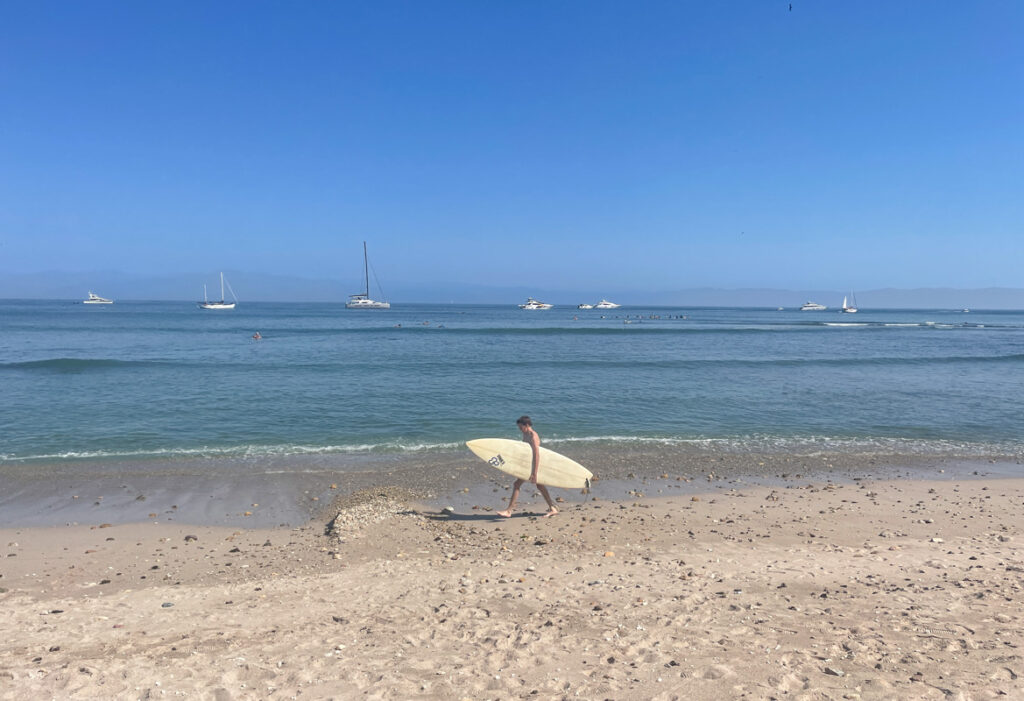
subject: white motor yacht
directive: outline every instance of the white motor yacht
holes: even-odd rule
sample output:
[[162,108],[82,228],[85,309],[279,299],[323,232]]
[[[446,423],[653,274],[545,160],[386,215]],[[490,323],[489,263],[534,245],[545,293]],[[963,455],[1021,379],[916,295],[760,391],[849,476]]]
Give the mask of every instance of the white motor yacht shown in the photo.
[[822,311],[827,309],[827,306],[817,303],[809,301],[801,306],[800,311]]
[[531,297],[524,303],[519,305],[519,309],[530,310],[543,310],[552,308],[553,304],[543,303]]
[[585,303],[581,303],[576,307],[581,310],[586,310],[593,309],[595,305]]
[[101,297],[95,294],[90,291],[88,294],[90,296],[85,300],[81,303],[86,304],[113,304],[113,300]]
[[621,305],[603,299],[595,305],[595,309],[612,309],[619,308]]

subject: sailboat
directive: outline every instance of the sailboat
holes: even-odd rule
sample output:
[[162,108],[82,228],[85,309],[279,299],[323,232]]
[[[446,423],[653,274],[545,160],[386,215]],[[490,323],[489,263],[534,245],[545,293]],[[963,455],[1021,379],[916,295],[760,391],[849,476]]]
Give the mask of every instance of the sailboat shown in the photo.
[[848,304],[848,299],[845,295],[840,312],[844,313],[855,313],[859,311],[856,305],[856,300],[854,295],[851,291],[850,297],[852,298],[852,304]]
[[215,310],[227,310],[234,309],[237,302],[235,295],[229,284],[227,286],[232,295],[234,302],[229,302],[225,301],[224,291],[225,281],[223,272],[220,273],[221,291],[221,300],[212,302],[208,300],[206,286],[204,283],[204,301],[196,303],[200,309]]
[[365,292],[351,295],[345,306],[349,309],[390,309],[390,303],[385,301],[378,301],[374,300],[369,297],[369,285],[368,262],[366,242],[364,240],[364,266]]

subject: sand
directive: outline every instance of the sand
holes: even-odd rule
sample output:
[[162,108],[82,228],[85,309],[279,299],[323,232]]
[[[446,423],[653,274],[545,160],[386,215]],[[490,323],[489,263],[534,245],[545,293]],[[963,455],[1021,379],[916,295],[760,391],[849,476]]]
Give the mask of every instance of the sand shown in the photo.
[[224,528],[160,521],[3,529],[0,533],[0,699],[84,698],[663,699],[1024,699],[1024,552],[1021,533],[1024,479],[951,478],[937,473],[933,479],[856,479],[834,483],[791,477],[774,486],[696,483],[679,493],[680,478],[669,476],[615,496],[602,491],[600,482],[589,497],[560,490],[562,512],[542,520],[543,502],[527,487],[517,516],[497,517],[506,489],[474,504],[457,502],[452,514],[397,491],[371,490],[349,496],[302,528]]

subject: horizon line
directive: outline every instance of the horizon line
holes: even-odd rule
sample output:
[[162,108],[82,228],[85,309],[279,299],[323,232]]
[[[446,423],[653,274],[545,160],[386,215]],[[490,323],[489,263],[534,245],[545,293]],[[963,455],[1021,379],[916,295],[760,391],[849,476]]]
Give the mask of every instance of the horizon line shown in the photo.
[[[540,312],[560,309],[607,314],[622,309],[740,309],[778,311],[802,311],[799,305],[782,306],[776,305],[704,304],[624,303],[613,309],[579,309],[577,305],[569,303],[553,303],[550,310],[534,310]],[[867,308],[861,307],[861,311],[880,310],[907,310],[960,312],[969,311],[1024,311],[1024,307],[960,307],[941,306],[935,307],[907,305],[896,306],[881,304]],[[413,301],[391,301],[391,305],[434,306],[518,307],[518,302]],[[241,306],[248,304],[295,304],[338,305],[344,307],[345,300],[298,300],[255,299],[237,302]],[[25,298],[0,296],[0,302],[60,302],[76,305],[85,303],[81,299],[66,297],[41,297]],[[198,304],[196,299],[146,299],[122,298],[113,300],[113,304],[122,303],[134,304],[157,303],[191,305]],[[839,305],[821,310],[808,311],[840,312]],[[350,310],[357,312],[386,312],[391,310]],[[107,304],[97,308],[107,308]]]

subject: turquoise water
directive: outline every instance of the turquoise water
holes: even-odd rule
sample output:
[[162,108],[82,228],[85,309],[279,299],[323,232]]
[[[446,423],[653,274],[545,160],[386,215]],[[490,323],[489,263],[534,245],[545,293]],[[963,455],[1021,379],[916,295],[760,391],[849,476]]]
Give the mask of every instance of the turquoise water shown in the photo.
[[1024,449],[1024,312],[864,310],[855,315],[789,310],[666,308],[524,311],[510,306],[394,305],[390,311],[350,311],[337,304],[241,303],[235,311],[200,311],[190,302],[122,302],[102,307],[51,301],[0,301],[0,465],[218,457],[330,455],[338,459],[451,451],[473,436],[515,436],[514,418],[530,413],[546,442],[585,442],[695,444],[730,450],[946,451],[956,454],[1020,454]]

